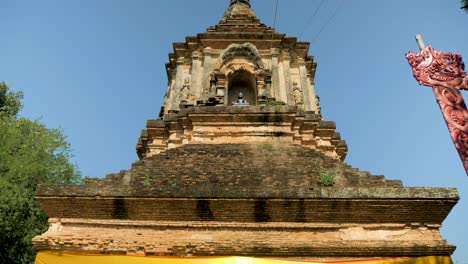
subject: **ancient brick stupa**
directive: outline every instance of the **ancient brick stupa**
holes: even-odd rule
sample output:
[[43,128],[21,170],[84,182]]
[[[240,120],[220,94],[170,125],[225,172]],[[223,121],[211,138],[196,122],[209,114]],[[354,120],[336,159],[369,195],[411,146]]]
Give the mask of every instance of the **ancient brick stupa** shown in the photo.
[[203,33],[187,38],[184,43],[176,43],[166,66],[169,86],[158,119],[149,121],[137,144],[138,161],[128,170],[99,179],[88,180],[82,186],[40,186],[37,191],[37,199],[50,218],[50,230],[32,240],[39,251],[37,263],[269,263],[292,262],[429,263],[451,263],[450,256],[456,248],[442,238],[439,230],[443,221],[459,198],[456,189],[403,187],[401,182],[359,171],[343,162],[347,153],[347,146],[335,129],[335,123],[323,119],[314,87],[316,63],[308,54],[309,44],[277,32],[259,21],[247,0],[232,0],[220,22]]

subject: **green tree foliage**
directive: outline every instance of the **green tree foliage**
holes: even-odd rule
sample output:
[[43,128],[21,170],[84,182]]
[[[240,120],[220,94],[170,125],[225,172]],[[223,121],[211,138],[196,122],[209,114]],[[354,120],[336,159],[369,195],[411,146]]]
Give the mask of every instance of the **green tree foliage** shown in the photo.
[[47,217],[38,204],[34,197],[37,184],[75,184],[80,182],[81,176],[75,165],[70,163],[71,153],[70,146],[61,130],[47,128],[37,120],[32,120],[16,117],[22,106],[22,93],[10,91],[6,83],[0,83],[0,246],[0,264],[7,263],[30,263],[34,260],[35,252],[31,242],[33,237],[47,230]]
[[464,11],[468,12],[468,0],[461,0],[462,5],[461,9],[466,10]]
[[23,98],[23,94],[20,92],[15,92],[9,91],[9,87],[3,82],[0,82],[0,113],[2,113],[11,116],[16,116],[21,109],[22,107],[21,99]]

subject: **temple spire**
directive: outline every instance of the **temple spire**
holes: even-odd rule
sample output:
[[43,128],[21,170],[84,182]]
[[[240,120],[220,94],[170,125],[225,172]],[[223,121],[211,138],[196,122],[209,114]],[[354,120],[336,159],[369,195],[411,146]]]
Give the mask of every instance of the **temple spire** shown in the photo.
[[256,18],[255,12],[252,9],[249,0],[231,0],[230,4],[225,13],[223,17],[223,19],[234,18],[242,18],[240,19],[249,18]]
[[240,3],[248,5],[250,7],[251,7],[250,5],[250,1],[248,0],[231,0],[231,4],[229,5],[233,6],[232,5]]

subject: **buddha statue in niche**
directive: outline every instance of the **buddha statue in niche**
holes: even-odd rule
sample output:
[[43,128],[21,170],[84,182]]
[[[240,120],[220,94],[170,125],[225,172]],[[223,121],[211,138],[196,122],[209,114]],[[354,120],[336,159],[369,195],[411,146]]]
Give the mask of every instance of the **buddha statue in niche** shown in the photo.
[[257,96],[256,81],[254,75],[246,71],[239,71],[232,74],[229,79],[228,92],[228,101],[227,101],[229,105],[234,105],[234,102],[241,98],[238,97],[242,95],[242,99],[249,105],[256,105],[257,100]]

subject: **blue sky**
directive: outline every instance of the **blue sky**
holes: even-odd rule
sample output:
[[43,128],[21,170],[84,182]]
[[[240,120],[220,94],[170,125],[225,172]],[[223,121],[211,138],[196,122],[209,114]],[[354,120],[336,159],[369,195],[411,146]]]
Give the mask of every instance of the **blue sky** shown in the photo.
[[[39,118],[49,127],[61,127],[72,145],[76,161],[85,176],[100,177],[129,168],[136,159],[135,145],[146,120],[157,117],[167,84],[164,65],[174,42],[184,41],[185,36],[194,35],[217,23],[228,5],[229,0],[174,0],[170,1],[152,0],[0,0],[0,80],[25,93],[23,116],[34,119]],[[342,0],[326,0],[315,17],[311,17],[321,0],[279,0],[276,30],[291,36],[301,36],[299,40],[312,42],[310,52],[318,64],[316,78],[316,90],[320,97],[324,119],[337,121],[337,129],[348,143],[349,153],[346,162],[363,170],[385,175],[389,179],[401,179],[406,186],[457,187],[461,196],[461,200],[444,223],[443,236],[458,247],[453,259],[459,264],[468,263],[468,230],[465,224],[468,218],[468,180],[451,140],[437,104],[430,88],[419,86],[413,77],[404,55],[408,50],[417,50],[414,34],[421,33],[427,44],[431,44],[437,49],[464,54],[468,62],[468,14],[461,11],[459,0],[414,0],[408,1]],[[252,5],[258,16],[265,24],[273,27],[275,0],[252,0]],[[331,22],[327,22],[338,7],[338,13]],[[324,31],[316,35],[326,23]]]

